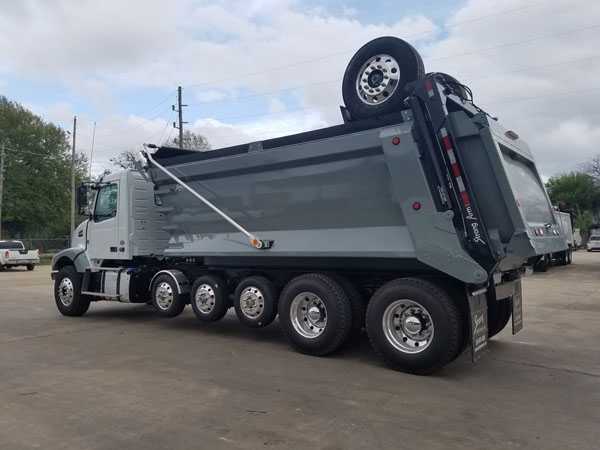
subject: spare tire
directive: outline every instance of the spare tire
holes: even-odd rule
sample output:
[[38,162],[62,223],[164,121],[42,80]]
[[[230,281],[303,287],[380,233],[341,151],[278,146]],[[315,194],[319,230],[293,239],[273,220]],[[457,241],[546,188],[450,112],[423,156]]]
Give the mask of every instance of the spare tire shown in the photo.
[[342,92],[345,105],[355,120],[363,119],[398,111],[404,108],[403,102],[406,96],[405,88],[407,84],[413,82],[425,74],[423,62],[418,52],[408,43],[398,38],[392,37],[382,37],[373,40],[361,47],[353,57],[347,67],[343,79]]

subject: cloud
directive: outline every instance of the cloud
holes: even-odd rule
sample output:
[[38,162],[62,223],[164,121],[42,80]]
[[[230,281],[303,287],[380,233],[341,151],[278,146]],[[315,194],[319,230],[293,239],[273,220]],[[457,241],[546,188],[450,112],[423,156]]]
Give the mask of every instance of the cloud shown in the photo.
[[[142,99],[141,104],[150,106],[179,85],[184,86],[184,103],[212,102],[183,110],[191,128],[208,136],[214,148],[340,123],[341,79],[350,56],[369,39],[384,35],[405,37],[421,51],[428,71],[448,72],[472,87],[477,103],[529,141],[544,176],[575,167],[595,152],[600,119],[600,109],[596,107],[599,91],[556,96],[564,92],[600,87],[595,75],[600,69],[600,28],[579,29],[596,25],[595,18],[600,17],[600,3],[583,0],[544,2],[528,8],[518,0],[470,0],[459,3],[443,23],[437,23],[424,12],[393,11],[383,25],[361,21],[361,10],[355,7],[336,17],[323,8],[305,8],[300,0],[224,1],[180,0],[176,6],[158,0],[46,1],[9,2],[0,18],[0,26],[11,39],[0,42],[0,84],[20,77],[71,92],[75,98],[86,99],[92,107],[81,118],[82,145],[91,138],[92,110],[98,119],[95,154],[107,160],[121,150],[147,141],[159,143],[172,132],[173,113],[161,106],[139,116],[116,113],[121,92],[159,92],[156,96]],[[58,98],[46,104],[28,102],[50,119],[69,127],[68,106],[77,109],[72,99]],[[294,90],[262,97],[251,95],[288,89]],[[240,96],[250,97],[233,102],[223,101]]]

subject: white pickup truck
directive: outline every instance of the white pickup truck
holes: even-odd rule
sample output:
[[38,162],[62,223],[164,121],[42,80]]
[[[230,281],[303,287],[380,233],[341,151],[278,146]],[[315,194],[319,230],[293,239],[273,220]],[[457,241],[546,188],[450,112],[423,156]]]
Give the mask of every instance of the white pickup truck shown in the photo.
[[34,270],[35,264],[39,262],[39,250],[26,250],[22,242],[14,240],[0,240],[0,271],[2,271],[6,268],[10,268],[18,266],[26,266],[29,271]]

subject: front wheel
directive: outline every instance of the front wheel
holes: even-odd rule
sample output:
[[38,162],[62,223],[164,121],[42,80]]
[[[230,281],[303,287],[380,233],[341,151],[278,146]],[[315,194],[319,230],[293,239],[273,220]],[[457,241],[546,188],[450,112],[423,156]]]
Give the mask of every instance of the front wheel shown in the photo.
[[152,286],[151,296],[153,305],[155,309],[160,316],[169,318],[177,316],[181,314],[186,304],[186,299],[178,291],[178,286],[175,280],[170,275],[164,274],[160,274],[155,280]]
[[367,306],[367,330],[372,346],[387,364],[397,370],[424,375],[434,373],[453,360],[460,350],[465,330],[459,308],[439,286],[421,279],[405,278],[392,281],[378,289]]
[[54,289],[55,301],[58,309],[64,316],[81,316],[88,310],[90,303],[90,297],[81,294],[81,283],[82,277],[73,266],[66,266],[60,269],[55,279],[55,284]]

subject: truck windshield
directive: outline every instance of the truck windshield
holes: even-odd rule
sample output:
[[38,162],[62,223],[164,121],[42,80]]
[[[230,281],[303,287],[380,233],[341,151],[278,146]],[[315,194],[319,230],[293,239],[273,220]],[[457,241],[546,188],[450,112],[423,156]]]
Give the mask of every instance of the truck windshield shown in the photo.
[[22,243],[18,241],[2,242],[0,240],[0,249],[3,250],[20,250],[24,249],[24,247]]
[[101,188],[98,192],[94,214],[94,222],[100,222],[115,217],[117,214],[117,208],[118,188],[116,184],[112,184]]

